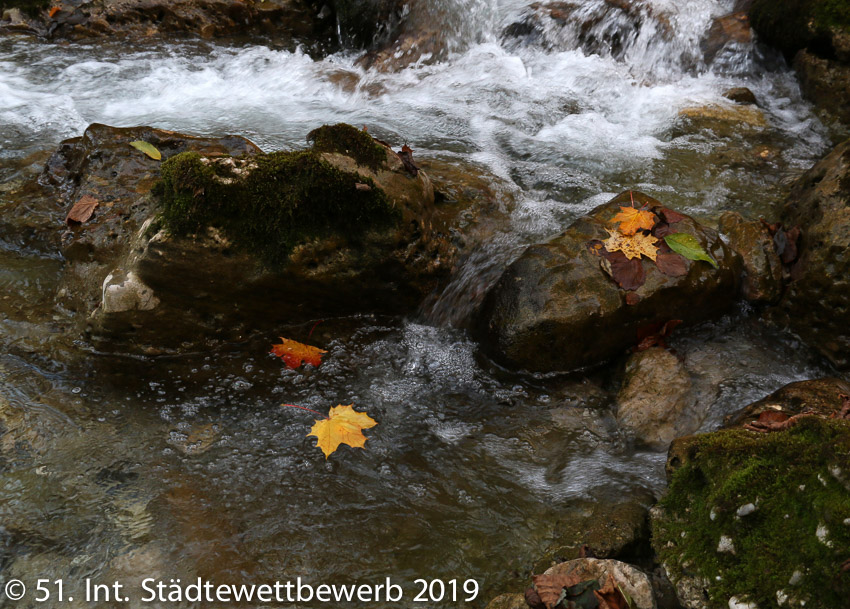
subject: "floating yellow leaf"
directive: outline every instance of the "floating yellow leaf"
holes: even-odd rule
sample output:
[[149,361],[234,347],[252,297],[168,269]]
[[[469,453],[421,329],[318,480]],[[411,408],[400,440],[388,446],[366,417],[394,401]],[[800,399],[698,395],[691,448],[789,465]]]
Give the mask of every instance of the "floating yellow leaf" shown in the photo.
[[308,435],[318,437],[317,445],[324,453],[326,458],[336,450],[340,444],[347,444],[353,447],[363,447],[367,439],[363,434],[361,430],[373,427],[378,423],[365,413],[353,410],[352,405],[339,405],[332,408],[327,419],[316,421]]
[[651,235],[646,235],[642,233],[637,233],[633,235],[625,235],[615,230],[613,231],[606,229],[610,237],[603,242],[606,250],[610,252],[620,251],[629,259],[639,258],[643,255],[656,262],[658,249],[654,244],[658,242],[657,238]]

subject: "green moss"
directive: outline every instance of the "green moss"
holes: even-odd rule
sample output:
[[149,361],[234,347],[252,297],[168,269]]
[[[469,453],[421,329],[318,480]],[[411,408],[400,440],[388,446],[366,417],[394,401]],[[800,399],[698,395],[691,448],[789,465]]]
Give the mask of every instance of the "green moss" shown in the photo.
[[[699,575],[710,583],[711,607],[726,607],[730,596],[746,597],[763,609],[778,607],[777,590],[807,600],[806,606],[828,609],[846,609],[850,591],[850,573],[840,574],[840,564],[850,557],[850,525],[843,522],[850,517],[850,422],[814,418],[803,420],[788,431],[761,435],[743,430],[721,431],[689,439],[684,464],[674,472],[668,491],[660,503],[665,515],[653,521],[653,545],[660,559],[677,577],[684,573]],[[735,554],[716,551],[722,534],[733,539]],[[738,518],[737,509],[751,502],[757,506],[756,512]],[[816,532],[821,525],[827,528],[830,547],[817,538]],[[788,584],[796,570],[804,575],[796,586]]]
[[340,153],[354,158],[359,164],[375,170],[386,162],[387,149],[379,144],[366,132],[344,123],[340,123],[332,126],[326,125],[311,131],[306,138],[313,143],[313,150],[319,152]]
[[[284,263],[295,245],[308,239],[338,234],[355,239],[368,229],[391,226],[401,215],[392,205],[383,191],[373,182],[356,174],[344,172],[329,164],[312,151],[270,153],[242,159],[205,161],[197,153],[187,152],[175,156],[162,163],[162,180],[154,191],[160,198],[160,220],[171,233],[179,235],[201,232],[208,227],[217,227],[239,248],[255,255],[268,266],[277,267]],[[363,190],[356,187],[358,183],[368,184],[372,189]],[[244,172],[238,167],[247,164]]]
[[789,60],[799,50],[808,47],[820,54],[831,55],[829,29],[834,28],[850,30],[850,4],[845,0],[755,0],[750,10],[749,15],[753,27],[763,41],[769,45],[780,49]]

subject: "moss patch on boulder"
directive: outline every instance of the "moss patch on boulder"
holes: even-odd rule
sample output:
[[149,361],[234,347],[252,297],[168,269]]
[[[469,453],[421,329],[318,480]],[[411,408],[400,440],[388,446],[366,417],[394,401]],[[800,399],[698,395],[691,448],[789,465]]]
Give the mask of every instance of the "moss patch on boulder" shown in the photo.
[[175,155],[162,164],[162,180],[155,191],[160,197],[160,219],[168,231],[179,236],[202,232],[209,227],[219,229],[237,248],[257,256],[266,266],[277,267],[286,262],[293,248],[305,240],[339,234],[354,241],[373,228],[378,229],[391,226],[402,216],[374,181],[356,173],[343,171],[333,166],[314,150],[278,152],[242,158],[205,158],[192,152]]
[[365,131],[344,123],[333,125],[325,125],[308,133],[307,138],[313,145],[313,150],[320,153],[338,153],[351,157],[359,164],[375,170],[386,162],[387,149],[376,141]]
[[824,609],[844,609],[850,594],[850,572],[841,573],[841,564],[850,557],[850,422],[816,418],[801,419],[797,425],[784,432],[759,434],[743,430],[727,430],[678,440],[673,449],[682,463],[671,476],[670,486],[653,519],[653,546],[674,582],[687,577],[695,577],[706,583],[711,607],[727,607],[732,596],[756,603],[760,608],[777,607],[782,599]]

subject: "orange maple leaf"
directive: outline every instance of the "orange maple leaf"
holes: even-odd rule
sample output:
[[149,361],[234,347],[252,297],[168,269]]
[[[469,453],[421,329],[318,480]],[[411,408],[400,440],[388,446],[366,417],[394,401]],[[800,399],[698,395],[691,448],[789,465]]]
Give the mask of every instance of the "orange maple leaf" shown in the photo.
[[316,421],[307,436],[314,436],[318,438],[316,446],[320,448],[325,455],[326,459],[342,444],[363,448],[367,438],[363,435],[362,430],[374,427],[377,423],[364,412],[356,412],[351,405],[339,405],[330,409],[328,418]]
[[655,225],[658,219],[655,214],[650,211],[638,209],[631,207],[625,207],[621,206],[620,211],[611,220],[612,223],[619,222],[619,229],[622,234],[627,235],[634,235],[637,231],[642,229],[651,230]]
[[281,344],[273,344],[270,353],[281,358],[289,369],[297,369],[305,362],[317,368],[321,363],[321,358],[327,351],[292,340],[280,337]]
[[631,235],[626,235],[619,232],[606,229],[610,236],[603,242],[606,250],[609,252],[621,251],[628,259],[639,258],[643,255],[656,262],[658,247],[653,245],[659,241],[656,237],[642,233],[638,233]]

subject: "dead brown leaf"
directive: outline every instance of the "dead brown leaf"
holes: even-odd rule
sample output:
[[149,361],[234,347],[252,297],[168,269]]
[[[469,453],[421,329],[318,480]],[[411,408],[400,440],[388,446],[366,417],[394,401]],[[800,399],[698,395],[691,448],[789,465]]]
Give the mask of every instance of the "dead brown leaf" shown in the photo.
[[82,224],[89,220],[93,214],[99,203],[97,199],[90,195],[84,195],[74,205],[66,217],[66,224],[78,223]]
[[671,277],[679,277],[688,274],[688,266],[685,258],[679,254],[671,252],[669,253],[658,253],[656,260],[656,264],[661,272]]

